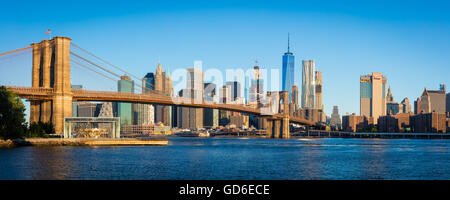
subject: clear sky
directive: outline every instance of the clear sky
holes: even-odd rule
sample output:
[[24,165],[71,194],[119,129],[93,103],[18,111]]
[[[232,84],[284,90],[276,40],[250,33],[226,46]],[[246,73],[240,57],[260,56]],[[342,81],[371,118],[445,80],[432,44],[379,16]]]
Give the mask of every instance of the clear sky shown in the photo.
[[[154,72],[159,59],[164,69],[192,67],[194,60],[202,60],[205,68],[251,68],[254,64],[254,60],[258,60],[260,66],[267,69],[274,68],[281,69],[282,55],[287,49],[287,33],[290,33],[292,51],[296,57],[296,82],[301,84],[301,60],[312,59],[316,61],[316,69],[323,71],[325,112],[330,115],[333,105],[339,105],[341,114],[359,112],[359,76],[373,72],[382,72],[387,78],[396,102],[408,97],[412,103],[422,92],[424,87],[436,90],[441,82],[449,86],[450,64],[450,2],[433,0],[421,1],[414,0],[406,1],[309,1],[169,1],[57,1],[48,0],[44,1],[5,1],[0,4],[0,52],[21,48],[49,37],[43,33],[50,28],[53,36],[58,35],[70,37],[76,44],[121,67],[138,76],[144,76],[146,72]],[[13,84],[29,83],[31,78],[31,64],[15,68],[0,59],[0,82],[8,84],[13,77]],[[30,63],[30,56],[24,56],[25,61],[16,61],[16,64]],[[13,71],[23,71],[24,76],[14,76]],[[83,80],[72,84],[86,84]]]

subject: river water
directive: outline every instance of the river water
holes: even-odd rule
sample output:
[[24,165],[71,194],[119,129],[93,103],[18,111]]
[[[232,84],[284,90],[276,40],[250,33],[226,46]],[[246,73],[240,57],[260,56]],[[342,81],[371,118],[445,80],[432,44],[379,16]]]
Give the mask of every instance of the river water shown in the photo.
[[423,180],[450,179],[450,140],[400,139],[360,139],[338,138],[292,139],[233,138],[186,138],[174,137],[169,139],[169,146],[135,146],[113,147],[73,147],[69,146],[51,147],[23,147],[7,149],[0,149],[0,179],[147,179],[157,180],[176,179],[198,179],[205,180],[218,179],[225,180],[246,179],[283,180],[287,179],[304,180],[318,179],[323,180],[359,180],[374,179],[403,180],[418,179]]

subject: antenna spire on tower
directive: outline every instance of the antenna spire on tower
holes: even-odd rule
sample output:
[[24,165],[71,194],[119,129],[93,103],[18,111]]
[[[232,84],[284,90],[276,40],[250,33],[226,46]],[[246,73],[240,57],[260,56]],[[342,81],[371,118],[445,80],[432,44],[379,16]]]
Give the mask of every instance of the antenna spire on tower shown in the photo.
[[288,35],[288,51],[287,51],[289,54],[290,50],[290,43],[289,32]]

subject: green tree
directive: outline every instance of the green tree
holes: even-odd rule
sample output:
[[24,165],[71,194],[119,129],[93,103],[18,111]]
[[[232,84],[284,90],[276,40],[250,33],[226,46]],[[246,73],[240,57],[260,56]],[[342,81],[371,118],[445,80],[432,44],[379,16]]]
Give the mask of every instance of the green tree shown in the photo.
[[40,122],[35,122],[30,124],[27,135],[29,137],[41,137],[45,138],[49,137],[49,134],[54,134],[55,132],[55,130],[53,124],[50,122],[44,122],[38,121]]
[[27,128],[27,124],[25,118],[25,107],[19,96],[10,90],[3,86],[0,86],[0,139],[13,139],[20,138],[24,137]]

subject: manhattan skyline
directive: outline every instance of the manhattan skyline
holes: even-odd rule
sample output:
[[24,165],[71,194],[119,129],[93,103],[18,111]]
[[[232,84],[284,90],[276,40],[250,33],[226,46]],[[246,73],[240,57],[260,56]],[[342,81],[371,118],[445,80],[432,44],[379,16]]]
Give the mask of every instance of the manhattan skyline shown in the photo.
[[[82,8],[83,2],[72,5],[80,9],[72,9],[67,13],[50,8],[59,6],[53,1],[35,3],[30,2],[20,6],[19,12],[11,13],[7,11],[1,13],[0,32],[9,33],[0,39],[0,53],[27,45],[33,42],[49,38],[43,33],[50,28],[53,36],[64,35],[73,38],[77,43],[113,63],[126,69],[139,77],[143,77],[148,72],[155,71],[158,61],[171,72],[178,68],[191,68],[194,60],[202,60],[204,69],[214,68],[223,69],[232,68],[252,69],[256,59],[260,68],[271,69],[279,69],[281,82],[281,57],[286,50],[286,34],[290,33],[290,50],[295,56],[295,84],[301,87],[301,60],[314,60],[317,68],[323,72],[323,97],[326,114],[330,115],[334,105],[338,105],[341,113],[359,113],[359,79],[361,75],[377,72],[382,72],[387,78],[396,102],[406,97],[412,100],[419,97],[424,87],[436,90],[441,82],[449,86],[448,79],[450,61],[447,57],[450,52],[450,15],[445,13],[448,3],[443,1],[426,4],[416,1],[410,3],[398,2],[390,4],[386,1],[375,3],[363,3],[352,1],[352,6],[346,7],[327,1],[320,3],[303,2],[297,3],[293,2],[286,6],[279,5],[275,2],[258,3],[254,1],[238,6],[227,3],[211,5],[206,2],[198,2],[172,7],[168,4],[160,2],[152,2],[138,7],[132,2],[116,5],[104,5],[98,2],[87,8]],[[1,73],[9,70],[5,64],[0,64]],[[109,12],[94,12],[104,9]],[[22,81],[29,82],[28,76]]]

